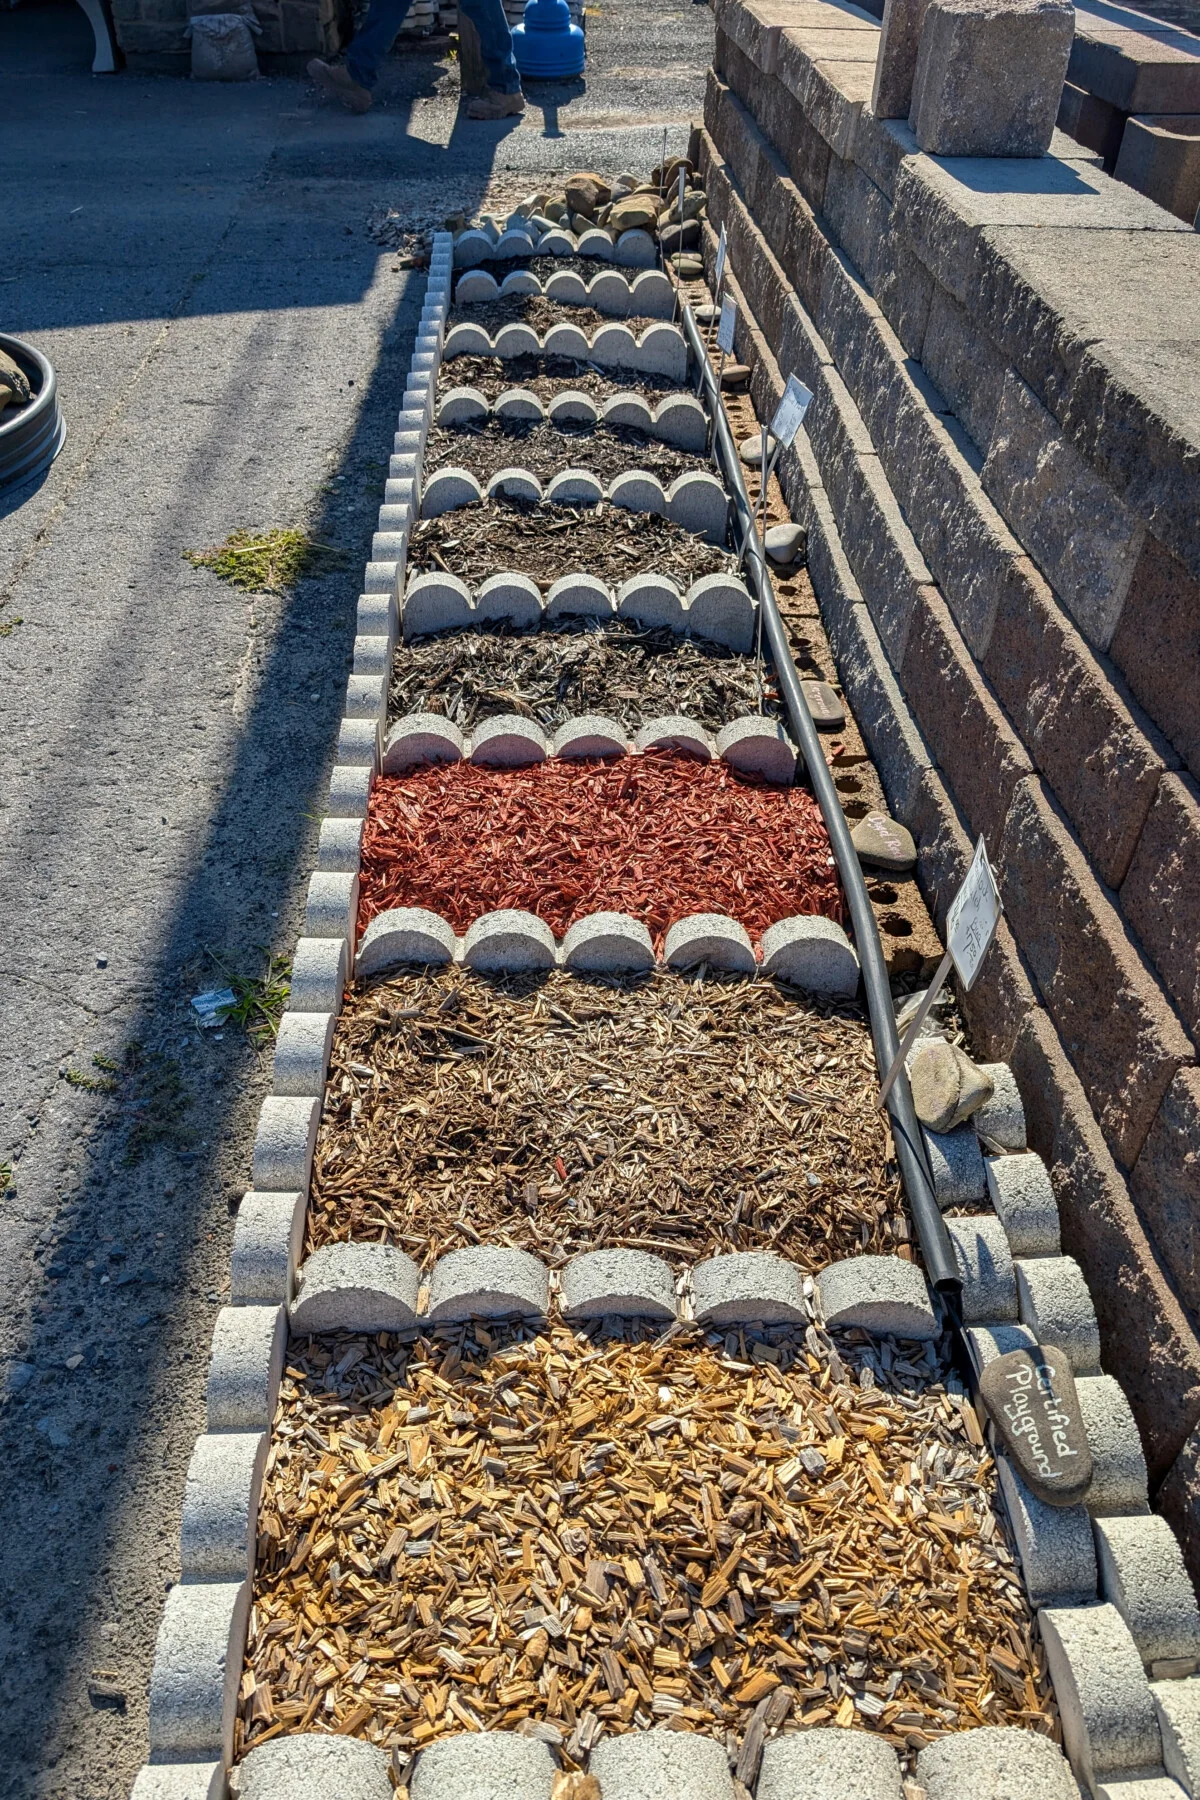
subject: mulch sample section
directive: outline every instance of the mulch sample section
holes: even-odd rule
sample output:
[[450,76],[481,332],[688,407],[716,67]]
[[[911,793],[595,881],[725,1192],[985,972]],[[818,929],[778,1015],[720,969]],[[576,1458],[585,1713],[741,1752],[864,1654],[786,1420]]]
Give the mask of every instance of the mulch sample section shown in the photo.
[[905,1757],[952,1731],[1005,1723],[1058,1734],[1042,1656],[994,1505],[994,1466],[946,1364],[884,1340],[877,1350],[776,1329],[757,1342],[684,1328],[657,1340],[635,1325],[617,1340],[567,1330],[471,1326],[417,1337],[294,1339],[281,1392],[259,1518],[258,1561],[234,1752],[287,1732],[326,1730],[394,1748],[401,1777],[414,1751],[451,1732],[545,1726],[565,1768],[575,1768],[601,1737],[668,1724],[721,1739],[734,1753],[737,1780],[754,1782],[764,1742],[779,1730],[834,1724],[876,1732]]
[[639,338],[647,327],[671,322],[652,316],[619,316],[603,313],[589,305],[569,305],[538,295],[509,295],[482,302],[452,306],[448,321],[448,329],[459,323],[477,323],[493,337],[505,324],[525,323],[541,336],[554,325],[561,323],[576,324],[590,339],[601,326],[615,323],[626,326]]
[[456,575],[473,589],[493,574],[515,572],[529,575],[545,592],[563,574],[589,573],[615,589],[634,574],[655,573],[672,578],[684,593],[702,575],[737,572],[737,556],[658,515],[631,511],[602,501],[592,507],[542,504],[496,499],[471,504],[418,522],[409,539],[408,576],[437,569]]
[[695,470],[711,471],[711,460],[703,455],[685,452],[630,427],[564,428],[547,421],[505,425],[491,418],[481,426],[434,427],[428,437],[423,466],[426,478],[437,468],[448,466],[465,467],[483,482],[502,469],[515,466],[533,472],[544,485],[564,469],[588,469],[607,486],[618,476],[633,469],[654,474],[666,489],[678,475]]
[[[647,630],[630,621],[566,618],[532,632],[501,626],[473,628],[412,639],[399,648],[393,663],[389,702],[392,719],[413,712],[441,712],[468,734],[480,721],[504,713],[522,713],[550,731],[572,718],[594,713],[618,719],[632,735],[644,722],[679,713],[717,733],[731,719],[756,709],[758,689],[755,660],[702,639],[682,637],[665,628]],[[767,667],[764,711],[771,717],[783,718],[771,670]]]
[[646,372],[606,368],[564,357],[526,356],[505,359],[460,354],[439,364],[437,389],[439,397],[453,388],[470,387],[480,391],[490,403],[511,387],[530,389],[546,404],[567,388],[588,394],[597,405],[618,392],[634,391],[645,394],[653,405],[666,394],[692,390],[667,377]]
[[315,1159],[308,1223],[309,1248],[350,1239],[387,1240],[427,1265],[444,1251],[479,1242],[528,1249],[553,1266],[580,1251],[619,1246],[652,1250],[677,1264],[732,1250],[773,1250],[812,1270],[859,1252],[910,1256],[908,1227],[885,1120],[875,1105],[878,1082],[865,1013],[853,1004],[827,1005],[770,981],[730,975],[661,972],[617,979],[552,973],[491,979],[456,966],[436,973],[406,972],[352,988],[337,1023]]
[[767,926],[798,914],[842,920],[841,890],[823,818],[807,789],[774,787],[716,760],[706,763],[674,751],[652,750],[643,755],[583,762],[553,758],[525,769],[493,769],[464,762],[423,767],[377,780],[372,789],[362,847],[358,917],[360,934],[380,911],[397,907],[425,906],[447,918],[460,936],[483,913],[507,907],[534,912],[560,937],[575,920],[596,911],[623,911],[644,922],[657,946],[673,922],[694,913],[722,912],[740,921],[755,941]]

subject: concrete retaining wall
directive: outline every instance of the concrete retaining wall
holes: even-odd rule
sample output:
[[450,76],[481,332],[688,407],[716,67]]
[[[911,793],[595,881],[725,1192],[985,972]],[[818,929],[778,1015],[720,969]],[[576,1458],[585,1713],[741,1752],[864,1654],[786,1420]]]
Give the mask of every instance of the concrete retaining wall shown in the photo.
[[1105,1361],[1133,1402],[1161,1504],[1200,1570],[1200,1081],[1195,1054],[1200,1017],[1200,415],[1193,374],[1200,345],[1200,238],[1060,138],[1065,154],[1031,161],[936,160],[920,153],[906,125],[872,117],[873,20],[822,6],[722,0],[701,145],[714,231],[727,227],[734,292],[743,305],[738,354],[752,365],[755,402],[766,412],[793,371],[815,391],[808,422],[782,472],[792,510],[809,528],[811,571],[842,677],[897,814],[918,839],[921,881],[939,924],[979,832],[986,834],[1005,897],[1008,921],[966,1008],[980,1054],[1012,1061],[1030,1118],[1030,1141],[1052,1167],[1067,1250],[1083,1264],[1101,1315]]

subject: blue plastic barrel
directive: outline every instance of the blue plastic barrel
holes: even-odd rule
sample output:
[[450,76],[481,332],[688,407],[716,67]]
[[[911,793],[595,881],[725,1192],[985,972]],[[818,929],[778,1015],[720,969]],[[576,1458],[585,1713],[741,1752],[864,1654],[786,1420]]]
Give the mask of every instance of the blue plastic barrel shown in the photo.
[[582,29],[571,23],[567,0],[528,0],[524,14],[524,23],[515,27],[512,32],[515,61],[521,76],[544,79],[565,79],[581,75],[585,62],[585,41]]

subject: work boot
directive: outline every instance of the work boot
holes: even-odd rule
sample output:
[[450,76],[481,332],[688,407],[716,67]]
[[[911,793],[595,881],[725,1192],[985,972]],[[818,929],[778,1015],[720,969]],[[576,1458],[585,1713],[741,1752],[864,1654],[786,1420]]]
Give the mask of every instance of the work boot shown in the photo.
[[525,107],[524,95],[519,91],[512,93],[500,92],[489,87],[470,101],[467,110],[467,118],[474,120],[496,120],[523,114]]
[[319,59],[312,59],[307,66],[307,72],[310,78],[323,93],[339,102],[350,111],[361,115],[372,107],[372,96],[368,89],[355,82],[344,65],[330,65]]

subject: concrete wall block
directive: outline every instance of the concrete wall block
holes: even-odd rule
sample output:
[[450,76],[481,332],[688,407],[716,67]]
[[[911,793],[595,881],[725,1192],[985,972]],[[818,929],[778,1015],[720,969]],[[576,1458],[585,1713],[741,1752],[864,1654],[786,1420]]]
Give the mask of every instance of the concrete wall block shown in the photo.
[[1193,1800],[1200,1787],[1200,1677],[1183,1680],[1153,1681],[1151,1686],[1162,1742],[1163,1762],[1167,1772]]
[[573,1256],[560,1273],[561,1306],[564,1318],[585,1320],[613,1316],[672,1321],[676,1316],[675,1286],[670,1266],[661,1258],[644,1251],[614,1249],[596,1251]]
[[[544,617],[548,620],[566,616],[609,618],[616,614],[616,601],[606,586],[596,578],[583,575],[569,575],[560,578],[553,584],[546,595]],[[678,605],[677,591],[675,597]]]
[[748,933],[738,922],[721,914],[706,913],[690,915],[675,922],[667,932],[663,948],[663,961],[667,967],[679,969],[691,968],[703,963],[712,968],[750,974],[757,972],[754,952]]
[[707,730],[695,721],[682,715],[667,715],[647,721],[635,734],[634,745],[637,750],[644,751],[656,748],[679,750],[699,761],[710,761],[714,753],[714,742]]
[[[932,771],[932,758],[889,664],[876,628],[865,605],[852,603],[857,588],[835,587],[840,537],[832,536],[832,554],[820,569],[818,593],[823,619],[836,655],[840,678],[895,815],[908,825],[915,813],[923,778]],[[831,517],[822,521],[818,508],[816,516],[827,537],[836,531]],[[810,525],[809,558],[812,567],[814,544]]]
[[1186,775],[1162,774],[1119,895],[1122,909],[1167,987],[1193,1040],[1200,1041],[1200,915],[1200,787]]
[[1116,1607],[1130,1630],[1143,1661],[1152,1674],[1179,1676],[1193,1673],[1200,1664],[1200,1613],[1179,1545],[1166,1519],[1149,1514],[1124,1518],[1097,1518],[1094,1529],[1102,1598]]
[[952,157],[1039,157],[1049,150],[1075,29],[1073,8],[1062,0],[1006,0],[984,6],[964,4],[964,0],[929,0],[922,25],[912,94],[911,123],[920,148],[934,155]]
[[933,285],[928,320],[921,351],[922,364],[965,428],[981,455],[987,456],[1008,370],[1006,360],[990,338],[939,282]]
[[757,1800],[794,1800],[801,1794],[808,1800],[902,1800],[901,1767],[895,1750],[880,1738],[864,1731],[816,1727],[777,1736],[764,1745],[756,1791]]
[[271,1425],[286,1343],[286,1315],[282,1306],[226,1306],[217,1314],[206,1392],[207,1427],[210,1432],[248,1432],[265,1430]]
[[1129,1403],[1115,1379],[1107,1375],[1077,1378],[1076,1389],[1082,1421],[1093,1459],[1093,1480],[1086,1499],[1087,1508],[1094,1517],[1116,1514],[1144,1513],[1148,1511],[1148,1477],[1142,1445]]
[[1096,1314],[1083,1272],[1073,1257],[1018,1258],[1015,1263],[1020,1319],[1033,1330],[1042,1344],[1055,1344],[1066,1354],[1076,1375],[1091,1375],[1100,1373],[1100,1337]]
[[971,1324],[995,1321],[1012,1321],[1018,1319],[1018,1293],[1013,1261],[1003,1229],[999,1221],[991,1215],[947,1218],[945,1222],[963,1283],[962,1300],[964,1321]]
[[1016,1792],[1026,1800],[1077,1800],[1078,1788],[1066,1759],[1056,1745],[1040,1734],[1014,1727],[986,1727],[951,1733],[919,1750],[916,1768],[917,1781],[924,1787],[929,1800],[960,1800],[967,1794],[974,1800],[1008,1800]]
[[715,476],[705,472],[690,472],[678,476],[671,484],[667,494],[667,517],[687,531],[704,537],[711,543],[724,545],[727,533],[729,502],[722,483]]
[[621,586],[616,595],[616,609],[620,617],[632,619],[650,629],[662,626],[677,632],[683,632],[685,616],[684,601],[676,585],[667,577],[651,575],[633,576]]
[[835,1327],[856,1327],[874,1334],[929,1341],[938,1335],[939,1328],[925,1279],[916,1266],[895,1256],[865,1256],[848,1259],[830,1265],[816,1276],[825,1324]]
[[811,993],[833,997],[850,998],[857,992],[860,975],[858,958],[843,928],[833,921],[818,917],[796,916],[769,926],[762,935],[762,973],[782,979]]
[[556,731],[552,740],[553,754],[558,757],[576,760],[624,756],[628,753],[629,743],[624,728],[618,721],[598,715],[583,715],[565,721]]
[[1094,1603],[1097,1590],[1097,1564],[1090,1519],[1084,1506],[1056,1507],[1044,1504],[1030,1491],[1005,1456],[997,1456],[997,1472],[1025,1589],[1032,1606],[1084,1606]]
[[343,939],[352,947],[355,932],[359,879],[357,873],[330,873],[316,872],[310,878],[307,894],[304,930],[305,936]]
[[436,1263],[430,1280],[427,1316],[429,1324],[464,1321],[471,1318],[545,1317],[549,1303],[549,1274],[544,1264],[527,1252],[510,1249],[471,1247],[446,1253]]
[[1040,1157],[1032,1153],[985,1158],[985,1168],[988,1196],[1004,1228],[1014,1257],[1055,1257],[1061,1254],[1061,1239],[1058,1209],[1048,1172]]
[[602,1739],[589,1756],[589,1770],[604,1792],[620,1795],[621,1800],[702,1800],[733,1800],[734,1790],[724,1746],[716,1740],[691,1732],[652,1729]]
[[392,725],[387,733],[382,761],[383,774],[393,775],[418,766],[450,764],[463,760],[468,753],[467,741],[456,725],[443,714],[417,713],[405,716]]
[[321,1108],[320,1097],[270,1096],[262,1102],[252,1159],[253,1184],[260,1191],[307,1191]]
[[1200,575],[1188,568],[1153,536],[1146,536],[1110,648],[1113,660],[1126,678],[1136,699],[1167,734],[1194,777],[1200,778],[1200,718],[1195,703],[1194,661],[1200,650]]
[[[543,602],[537,585],[527,576],[506,573],[491,576],[478,587],[474,596],[476,621],[504,621],[519,629],[540,624]],[[547,489],[547,500],[552,501],[559,496]],[[558,476],[556,482],[565,478]]]
[[1132,942],[1117,911],[1101,888],[1040,780],[1032,779],[1018,784],[995,861],[1007,915],[1108,1142],[1126,1167],[1133,1164],[1176,1069],[1193,1061],[1192,1048]]
[[1131,1174],[1129,1185],[1187,1305],[1200,1310],[1200,1070],[1188,1068],[1179,1071],[1168,1089]]
[[181,1528],[181,1575],[185,1582],[242,1583],[252,1574],[258,1503],[268,1447],[268,1433],[206,1433],[197,1439],[187,1473]]
[[536,722],[518,714],[495,715],[477,725],[471,739],[470,758],[473,764],[496,767],[528,767],[544,761],[549,753],[549,740]]
[[717,1326],[753,1323],[802,1323],[810,1317],[804,1303],[802,1274],[797,1266],[783,1258],[767,1252],[736,1252],[712,1257],[694,1266],[692,1273],[692,1294],[695,1317],[703,1324]]
[[344,941],[324,938],[303,937],[298,941],[293,958],[286,1011],[305,1013],[339,1013],[341,1008],[347,972],[347,948]]
[[1139,1774],[1160,1764],[1161,1742],[1153,1699],[1135,1643],[1119,1613],[1109,1604],[1080,1608],[1047,1608],[1038,1614],[1061,1720],[1066,1750],[1078,1779],[1090,1789],[1105,1777]]
[[416,1323],[420,1270],[415,1262],[396,1247],[383,1243],[335,1242],[315,1250],[299,1268],[295,1298],[290,1307],[291,1330],[297,1334],[337,1331],[362,1332],[405,1331]]
[[303,1238],[307,1201],[304,1192],[258,1192],[252,1189],[244,1195],[239,1206],[232,1247],[230,1304],[275,1306],[289,1302]]
[[833,153],[845,159],[850,156],[859,113],[870,98],[874,69],[874,57],[867,51],[855,69],[839,58],[826,67],[811,34],[788,28],[781,35],[777,74],[783,85],[797,97],[813,128],[825,139]]
[[420,1754],[410,1785],[412,1800],[549,1800],[555,1776],[555,1762],[545,1742],[508,1731],[485,1731],[444,1736]]
[[322,1096],[336,1018],[334,1013],[304,1013],[289,1010],[281,1020],[276,1040],[273,1068],[272,1092],[277,1095],[299,1097]]
[[389,1775],[388,1752],[363,1740],[326,1733],[303,1733],[292,1736],[282,1736],[252,1748],[239,1765],[239,1800],[333,1800],[390,1800],[394,1792]]
[[149,1695],[149,1740],[151,1756],[160,1761],[178,1757],[200,1761],[219,1760],[226,1768],[232,1759],[233,1729],[249,1608],[249,1582],[182,1583],[169,1592],[157,1638]]

